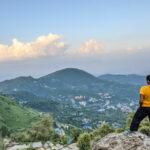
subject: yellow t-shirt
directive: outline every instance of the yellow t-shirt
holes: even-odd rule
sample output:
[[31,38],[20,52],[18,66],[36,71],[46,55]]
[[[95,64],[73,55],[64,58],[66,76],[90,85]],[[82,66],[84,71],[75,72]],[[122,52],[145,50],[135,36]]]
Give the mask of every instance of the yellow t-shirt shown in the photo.
[[150,85],[146,85],[148,86],[142,86],[140,90],[140,94],[144,95],[144,100],[142,106],[143,107],[150,107]]

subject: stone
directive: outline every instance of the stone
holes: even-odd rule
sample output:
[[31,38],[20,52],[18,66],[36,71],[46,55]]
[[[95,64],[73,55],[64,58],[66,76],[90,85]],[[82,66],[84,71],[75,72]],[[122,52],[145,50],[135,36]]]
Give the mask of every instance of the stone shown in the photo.
[[19,148],[19,150],[27,148],[29,148],[29,146],[25,144],[23,145],[17,145],[10,147],[6,148],[6,150],[18,150]]
[[42,147],[42,143],[40,142],[34,142],[33,144],[32,142],[32,147],[35,148],[41,148]]
[[73,150],[79,150],[79,149],[76,144],[77,143],[72,143],[74,144],[70,144],[68,147]]
[[44,148],[48,148],[49,146],[48,142],[47,144],[46,142],[44,145]]
[[38,150],[46,150],[43,148],[38,148]]
[[123,133],[113,133],[109,134],[100,140],[95,144],[92,146],[92,150],[150,150],[150,137],[147,136],[141,133],[137,132],[133,133],[132,132],[131,136],[126,135]]

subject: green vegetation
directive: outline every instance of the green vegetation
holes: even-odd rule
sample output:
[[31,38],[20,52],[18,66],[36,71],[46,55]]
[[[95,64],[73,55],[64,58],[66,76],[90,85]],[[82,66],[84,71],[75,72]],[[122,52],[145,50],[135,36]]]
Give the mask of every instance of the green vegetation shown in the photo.
[[80,150],[90,150],[91,146],[91,141],[90,134],[86,133],[84,133],[79,136],[77,144]]
[[0,150],[3,150],[3,140],[1,134],[0,137]]
[[96,142],[97,141],[104,137],[105,136],[110,133],[115,132],[115,131],[114,127],[111,126],[107,124],[103,124],[102,126],[94,130],[91,134],[92,139]]
[[37,120],[38,120],[38,112],[30,108],[28,108],[24,106],[19,105],[18,103],[11,99],[7,97],[3,96],[0,95],[0,130],[4,131],[2,133],[2,134],[6,134],[7,130],[12,131],[10,132],[22,130],[29,128],[31,125],[31,123]]
[[[97,124],[99,124],[99,121],[106,121],[110,124],[114,123],[115,122],[119,123],[122,126],[126,125],[125,124],[125,120],[127,116],[128,113],[122,112],[119,108],[118,110],[114,110],[110,109],[102,112],[99,112],[88,107],[83,107],[77,108],[72,106],[68,104],[60,104],[60,103],[53,100],[42,100],[44,101],[39,101],[27,102],[25,105],[32,108],[37,109],[38,111],[50,113],[53,115],[56,120],[65,124],[71,124],[79,128],[82,128],[84,124],[83,119],[88,117],[89,121],[87,124],[87,125],[92,127],[93,128],[97,128]],[[119,114],[121,115],[118,115]]]
[[77,128],[75,128],[71,131],[71,135],[73,139],[73,142],[76,142],[77,141],[79,136],[80,136],[81,132],[81,130]]
[[30,147],[32,148],[21,149],[24,150],[35,150],[37,149]]
[[54,134],[53,123],[53,118],[50,116],[43,116],[40,121],[39,121],[32,126],[33,127],[24,132],[20,133],[15,133],[11,135],[11,137],[13,141],[22,142],[26,142],[41,141],[46,141],[51,139],[51,136],[52,138]]

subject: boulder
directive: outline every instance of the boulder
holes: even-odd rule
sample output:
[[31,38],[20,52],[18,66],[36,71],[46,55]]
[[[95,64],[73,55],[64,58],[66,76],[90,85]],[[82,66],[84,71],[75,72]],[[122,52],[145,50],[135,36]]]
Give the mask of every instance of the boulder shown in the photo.
[[150,150],[150,137],[147,136],[143,134],[138,132],[135,132],[131,134],[131,136],[126,135],[123,133],[113,133],[109,134],[100,140],[95,144],[93,145],[92,150]]

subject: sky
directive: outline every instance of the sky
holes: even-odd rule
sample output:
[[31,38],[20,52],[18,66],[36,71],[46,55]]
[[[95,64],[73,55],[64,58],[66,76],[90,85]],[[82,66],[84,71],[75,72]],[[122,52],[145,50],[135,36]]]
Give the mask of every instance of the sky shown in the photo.
[[0,0],[0,81],[17,77],[18,76],[28,76],[30,75],[36,78],[64,68],[77,68],[82,69],[96,76],[107,73],[118,74],[139,74],[143,75],[150,74],[150,70],[149,66],[150,62],[149,55],[150,57],[150,8],[149,10],[150,0],[70,0]]

